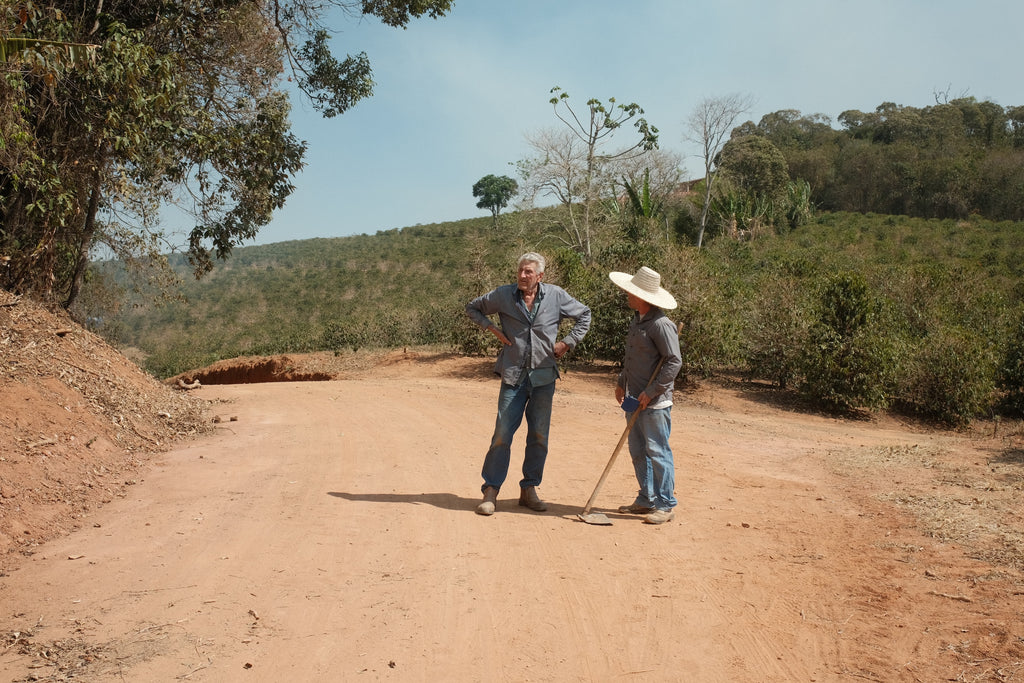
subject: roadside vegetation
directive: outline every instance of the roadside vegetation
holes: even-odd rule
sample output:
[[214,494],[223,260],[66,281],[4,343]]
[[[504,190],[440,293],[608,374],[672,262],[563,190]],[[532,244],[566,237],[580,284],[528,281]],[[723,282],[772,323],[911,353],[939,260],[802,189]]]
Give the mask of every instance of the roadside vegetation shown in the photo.
[[546,280],[565,286],[594,309],[594,327],[568,363],[620,359],[628,314],[623,297],[607,278],[608,270],[632,272],[643,262],[658,270],[681,304],[673,316],[684,322],[685,377],[695,379],[729,372],[800,394],[811,404],[835,411],[894,408],[954,426],[997,414],[1020,414],[1024,339],[1024,224],[1006,221],[933,219],[823,212],[794,230],[743,241],[718,236],[699,251],[680,243],[679,234],[654,231],[638,241],[614,240],[592,264],[566,247],[545,248],[561,209],[550,208],[507,214],[496,231],[490,218],[405,228],[352,237],[298,241],[238,249],[231,260],[202,281],[185,281],[182,300],[156,306],[144,294],[120,315],[103,317],[103,332],[121,345],[143,350],[146,369],[163,378],[229,357],[329,350],[342,354],[364,349],[427,345],[475,355],[496,352],[493,336],[480,333],[467,319],[462,308],[471,297],[513,279],[514,260],[523,251],[537,248],[551,258]]

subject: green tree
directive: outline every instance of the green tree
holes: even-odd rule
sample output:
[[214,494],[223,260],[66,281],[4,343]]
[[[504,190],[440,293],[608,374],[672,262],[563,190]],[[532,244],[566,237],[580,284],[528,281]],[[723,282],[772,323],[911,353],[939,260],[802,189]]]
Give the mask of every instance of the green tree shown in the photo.
[[1024,220],[1024,148],[1017,149],[995,150],[979,162],[977,170],[977,182],[972,204],[982,215],[999,217],[1005,220],[1019,221]]
[[[27,0],[0,5],[4,58],[0,63],[0,250],[8,265],[0,275],[0,286],[16,291],[33,291],[71,306],[78,294],[91,253],[102,245],[121,258],[160,263],[168,247],[184,246],[197,278],[212,269],[213,260],[228,258],[233,247],[254,236],[292,192],[291,178],[301,169],[305,146],[290,133],[288,97],[281,86],[288,66],[293,80],[325,117],[338,115],[372,92],[372,76],[365,54],[338,60],[328,49],[324,13],[333,6],[354,17],[376,17],[388,25],[402,27],[413,17],[444,15],[451,0],[332,0],[326,4],[307,0],[271,0],[265,3],[214,0],[111,2],[88,7],[64,0],[42,6]],[[196,222],[183,245],[169,244],[158,219],[170,203]]]
[[1007,121],[1007,133],[1014,149],[1019,149],[1024,148],[1024,106],[1009,107],[1006,111]]
[[518,183],[513,179],[506,176],[497,176],[490,174],[483,177],[474,184],[472,190],[474,197],[480,198],[476,205],[480,209],[490,210],[494,221],[494,226],[497,227],[500,211],[507,206],[509,201],[514,197],[518,190]]
[[818,201],[821,191],[828,187],[834,174],[835,160],[840,148],[841,133],[833,129],[829,118],[821,113],[805,116],[794,110],[781,110],[763,116],[756,126],[741,127],[734,131],[734,138],[738,131],[763,136],[775,145],[784,156],[787,164],[790,178],[805,180],[811,193],[807,201]]
[[743,230],[752,237],[762,227],[774,225],[777,216],[781,216],[786,212],[790,182],[785,158],[770,141],[759,135],[746,135],[729,141],[724,145],[717,161],[718,170],[727,180],[728,192],[723,193],[716,206],[716,214],[726,221],[728,232],[735,234],[734,230]]
[[[0,95],[0,125],[8,142],[0,151],[0,214],[3,226],[0,236],[0,250],[10,259],[3,286],[20,291],[33,290],[58,297],[70,306],[83,275],[87,255],[100,228],[103,212],[111,212],[119,197],[143,207],[154,175],[140,160],[175,134],[171,119],[185,115],[183,92],[175,84],[177,60],[160,54],[143,42],[143,34],[115,21],[106,26],[93,64],[58,59],[60,48],[52,44],[83,33],[57,8],[38,9],[28,4],[15,14],[7,7],[17,31],[51,36],[54,40],[31,43],[9,58],[3,67],[5,77]],[[160,141],[148,134],[155,124],[160,133]]]
[[789,181],[789,177],[785,158],[776,146],[763,136],[752,135],[731,140],[723,147],[718,163],[721,172],[727,175],[733,185],[746,194],[777,202],[785,195]]
[[1005,108],[993,102],[967,97],[949,98],[944,94],[936,96],[936,105],[922,108],[908,107],[889,102],[879,105],[874,112],[844,111],[838,119],[842,129],[832,143],[832,172],[792,173],[799,164],[784,147],[793,177],[806,177],[811,181],[817,204],[823,209],[902,214],[925,217],[962,219],[976,213],[998,219],[1015,219],[1019,214],[1019,160],[1014,156],[1021,143],[1020,107]]

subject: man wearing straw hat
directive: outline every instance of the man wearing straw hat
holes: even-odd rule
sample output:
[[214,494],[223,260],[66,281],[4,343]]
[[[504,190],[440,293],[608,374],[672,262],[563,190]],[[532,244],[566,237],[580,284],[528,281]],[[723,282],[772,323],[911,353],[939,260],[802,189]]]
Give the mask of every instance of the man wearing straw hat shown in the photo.
[[627,293],[628,306],[635,311],[628,331],[623,369],[619,375],[615,391],[616,400],[627,412],[627,421],[635,410],[640,411],[627,439],[639,490],[633,503],[619,508],[619,512],[643,515],[645,523],[660,524],[673,520],[677,501],[674,494],[674,461],[670,445],[672,393],[675,378],[682,366],[677,327],[662,311],[677,308],[675,298],[660,286],[660,274],[645,266],[640,268],[635,275],[611,271],[609,278]]

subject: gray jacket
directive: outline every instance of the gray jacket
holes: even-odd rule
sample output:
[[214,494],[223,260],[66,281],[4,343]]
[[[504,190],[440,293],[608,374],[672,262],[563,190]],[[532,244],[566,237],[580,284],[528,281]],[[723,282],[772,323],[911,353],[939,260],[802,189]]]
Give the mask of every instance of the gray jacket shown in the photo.
[[515,284],[504,285],[469,302],[466,306],[467,315],[482,329],[489,329],[493,324],[488,316],[498,314],[501,331],[513,342],[511,346],[503,346],[498,355],[494,370],[506,384],[517,385],[525,368],[531,370],[551,368],[558,377],[554,350],[560,323],[565,319],[575,319],[575,325],[562,340],[572,349],[582,340],[590,326],[591,310],[558,286],[540,282],[533,320],[523,304],[521,292]]
[[[651,406],[664,403],[671,403],[674,381],[682,366],[677,326],[658,308],[653,308],[642,318],[635,313],[630,324],[626,342],[624,365],[618,379],[618,385],[625,388],[629,396],[638,397],[640,393],[647,392]],[[651,376],[662,357],[666,358],[653,382]]]

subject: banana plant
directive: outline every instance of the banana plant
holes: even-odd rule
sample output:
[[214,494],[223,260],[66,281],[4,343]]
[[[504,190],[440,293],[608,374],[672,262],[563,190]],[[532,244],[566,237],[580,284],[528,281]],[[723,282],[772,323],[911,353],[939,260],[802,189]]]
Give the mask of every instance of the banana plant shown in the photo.
[[645,169],[642,184],[638,189],[634,187],[627,178],[623,177],[624,186],[632,211],[636,216],[644,218],[652,218],[661,211],[661,203],[652,199],[650,188],[650,169]]
[[661,212],[662,202],[655,200],[652,196],[650,185],[650,169],[645,169],[642,183],[636,186],[624,175],[622,179],[627,201],[622,202],[616,198],[613,202],[613,208],[621,220],[625,235],[633,242],[639,242],[647,233],[655,217]]
[[805,180],[799,180],[790,182],[787,188],[787,201],[786,216],[790,229],[795,229],[806,222],[813,213],[814,209],[811,200],[811,189],[809,183]]

